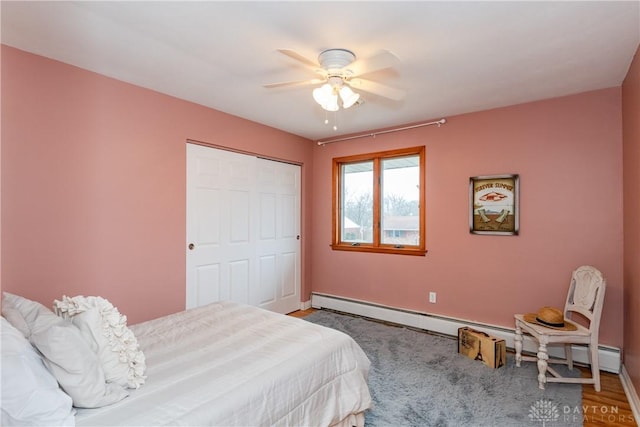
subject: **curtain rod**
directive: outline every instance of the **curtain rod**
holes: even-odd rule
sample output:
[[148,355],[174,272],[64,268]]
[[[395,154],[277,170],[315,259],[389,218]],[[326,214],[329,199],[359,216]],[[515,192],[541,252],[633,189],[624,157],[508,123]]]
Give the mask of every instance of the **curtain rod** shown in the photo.
[[321,140],[317,141],[317,145],[322,146],[331,143],[338,142],[355,139],[366,137],[376,137],[377,135],[406,130],[412,129],[425,126],[436,125],[439,127],[447,122],[445,118],[436,121],[428,122],[407,126],[389,129],[381,131],[340,138],[329,140]]

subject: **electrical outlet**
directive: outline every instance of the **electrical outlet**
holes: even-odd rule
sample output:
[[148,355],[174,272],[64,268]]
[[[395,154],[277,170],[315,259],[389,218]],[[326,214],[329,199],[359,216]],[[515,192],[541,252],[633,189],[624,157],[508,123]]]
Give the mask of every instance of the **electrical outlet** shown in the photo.
[[432,303],[436,303],[436,292],[430,292],[429,295],[429,302]]

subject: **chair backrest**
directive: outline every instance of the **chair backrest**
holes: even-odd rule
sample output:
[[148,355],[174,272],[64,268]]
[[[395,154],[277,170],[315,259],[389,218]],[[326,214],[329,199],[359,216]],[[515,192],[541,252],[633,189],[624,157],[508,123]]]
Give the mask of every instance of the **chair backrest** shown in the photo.
[[602,311],[606,286],[606,282],[600,271],[591,266],[581,266],[572,273],[571,281],[565,305],[565,316],[570,319],[573,312],[579,313],[589,320],[589,328],[593,334],[597,335]]

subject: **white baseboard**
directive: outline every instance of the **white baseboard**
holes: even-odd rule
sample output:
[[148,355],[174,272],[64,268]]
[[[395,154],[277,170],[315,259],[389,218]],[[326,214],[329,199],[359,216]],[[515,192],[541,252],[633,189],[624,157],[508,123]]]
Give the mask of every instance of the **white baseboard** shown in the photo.
[[312,307],[311,299],[306,301],[302,301],[300,304],[300,310],[306,310]]
[[[362,316],[426,330],[452,336],[458,336],[458,328],[467,326],[487,333],[497,338],[505,340],[507,347],[514,348],[514,329],[447,317],[416,311],[392,307],[328,294],[312,293],[311,298],[311,306],[315,308],[324,308]],[[607,346],[599,346],[599,361],[601,370],[617,374],[620,372],[621,360],[619,348]],[[573,358],[576,363],[588,364],[588,353],[586,347],[580,346],[573,346]],[[525,336],[523,351],[536,354],[538,346],[531,338]],[[562,348],[549,347],[549,355],[553,357],[563,357],[564,353]]]
[[627,371],[623,364],[620,375],[620,379],[624,390],[631,407],[633,415],[636,421],[636,422],[640,422],[640,399],[635,388]]

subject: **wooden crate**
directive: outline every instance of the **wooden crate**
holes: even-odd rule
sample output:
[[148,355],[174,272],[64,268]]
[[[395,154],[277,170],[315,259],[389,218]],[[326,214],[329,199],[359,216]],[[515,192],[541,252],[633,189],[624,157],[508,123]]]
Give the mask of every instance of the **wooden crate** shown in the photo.
[[474,330],[468,327],[458,328],[458,352],[474,360],[481,360],[483,363],[491,368],[498,368],[506,364],[506,344],[504,340],[495,338],[483,332]]

